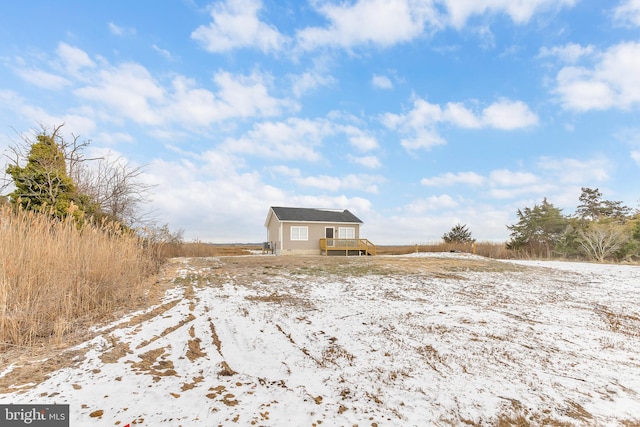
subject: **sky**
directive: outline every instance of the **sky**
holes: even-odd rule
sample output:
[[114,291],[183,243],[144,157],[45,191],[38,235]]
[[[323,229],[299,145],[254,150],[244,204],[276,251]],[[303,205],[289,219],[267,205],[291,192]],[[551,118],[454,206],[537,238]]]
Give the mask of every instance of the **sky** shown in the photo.
[[184,232],[184,239],[220,243],[265,241],[264,223],[270,206],[348,209],[365,222],[360,234],[376,244],[433,243],[458,223],[467,225],[477,241],[507,241],[518,210],[540,204],[544,197],[568,215],[574,213],[582,187],[598,188],[605,198],[637,209],[640,201],[640,0],[240,0],[214,1],[190,0],[89,2],[31,0],[0,5],[0,149],[5,153],[25,135],[62,124],[65,135],[91,141],[86,154],[124,159],[130,167],[144,167],[143,182],[153,186],[145,206],[156,222]]

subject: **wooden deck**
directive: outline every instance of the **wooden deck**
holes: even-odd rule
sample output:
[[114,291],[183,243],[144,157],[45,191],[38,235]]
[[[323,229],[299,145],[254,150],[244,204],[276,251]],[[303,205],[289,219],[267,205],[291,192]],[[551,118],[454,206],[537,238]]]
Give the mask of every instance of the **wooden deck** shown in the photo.
[[338,253],[343,251],[345,255],[376,255],[376,246],[367,239],[354,239],[324,238],[320,240],[320,247],[323,254],[328,256],[330,252]]

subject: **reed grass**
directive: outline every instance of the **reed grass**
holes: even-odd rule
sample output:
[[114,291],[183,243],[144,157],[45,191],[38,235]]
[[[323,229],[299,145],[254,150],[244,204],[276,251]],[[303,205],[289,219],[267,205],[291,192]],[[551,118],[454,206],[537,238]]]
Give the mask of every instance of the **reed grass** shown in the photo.
[[29,211],[17,210],[8,205],[0,207],[0,348],[10,346],[31,346],[43,340],[60,341],[64,335],[74,331],[84,322],[102,317],[143,298],[145,293],[145,279],[156,272],[159,265],[141,239],[114,222],[106,222],[99,225],[88,224],[80,228],[72,220],[64,221],[56,220],[47,215]]
[[418,252],[456,252],[471,253],[486,257],[497,259],[509,259],[518,256],[515,252],[507,249],[505,243],[485,242],[478,242],[474,245],[470,243],[451,243],[435,242],[437,243],[425,244],[386,246],[377,246],[377,255],[400,255]]
[[184,243],[171,243],[163,244],[160,249],[160,256],[164,258],[183,257],[209,257],[226,256],[249,255],[253,253],[259,253],[261,249],[261,245],[243,244],[213,244],[198,242],[186,242]]

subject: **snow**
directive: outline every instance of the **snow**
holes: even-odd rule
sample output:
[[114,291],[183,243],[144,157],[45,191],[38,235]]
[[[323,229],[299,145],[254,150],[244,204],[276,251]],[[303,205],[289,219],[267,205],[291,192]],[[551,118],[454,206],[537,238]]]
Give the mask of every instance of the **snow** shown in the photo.
[[[418,273],[337,275],[257,267],[252,275],[236,275],[227,258],[210,258],[206,262],[184,259],[174,286],[160,304],[149,308],[146,318],[135,313],[94,331],[98,336],[80,346],[87,353],[75,363],[53,372],[45,381],[0,395],[0,403],[69,403],[71,410],[71,426],[135,425],[172,426],[262,425],[267,426],[357,426],[496,425],[498,421],[577,425],[623,425],[640,419],[640,266],[528,261],[504,261],[505,270],[460,269],[450,274]],[[466,254],[439,253],[393,257],[420,263],[439,259],[482,262],[483,258]],[[0,368],[0,377],[19,367],[14,364]]]

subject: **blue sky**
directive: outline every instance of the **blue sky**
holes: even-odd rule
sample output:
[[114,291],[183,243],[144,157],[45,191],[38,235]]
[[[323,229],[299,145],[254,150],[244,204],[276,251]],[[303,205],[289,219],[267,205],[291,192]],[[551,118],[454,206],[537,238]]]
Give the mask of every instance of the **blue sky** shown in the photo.
[[606,198],[637,208],[640,200],[640,0],[329,0],[125,1],[93,2],[32,0],[23,2],[4,2],[0,8],[0,148],[4,150],[19,140],[17,133],[65,123],[64,130],[91,141],[91,154],[121,156],[133,167],[145,165],[144,182],[155,186],[148,204],[158,223],[184,230],[185,238],[214,242],[259,242],[265,239],[264,221],[270,205],[349,209],[364,221],[363,236],[378,244],[410,244],[436,241],[456,223],[467,224],[477,240],[508,240],[507,225],[515,223],[517,209],[540,203],[544,197],[570,215],[576,208],[581,187],[599,188]]

